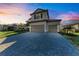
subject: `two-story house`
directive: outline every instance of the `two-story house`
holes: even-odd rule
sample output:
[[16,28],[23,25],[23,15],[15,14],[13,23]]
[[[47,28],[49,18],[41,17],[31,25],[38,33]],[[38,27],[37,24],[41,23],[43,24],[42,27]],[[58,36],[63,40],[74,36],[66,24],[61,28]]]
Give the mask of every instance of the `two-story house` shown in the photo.
[[60,21],[62,20],[58,19],[50,19],[50,17],[48,16],[50,16],[48,12],[48,10],[42,9],[38,9],[40,8],[36,9],[33,13],[29,14],[31,15],[31,17],[27,22],[29,25],[29,31],[32,32],[59,32],[60,28]]

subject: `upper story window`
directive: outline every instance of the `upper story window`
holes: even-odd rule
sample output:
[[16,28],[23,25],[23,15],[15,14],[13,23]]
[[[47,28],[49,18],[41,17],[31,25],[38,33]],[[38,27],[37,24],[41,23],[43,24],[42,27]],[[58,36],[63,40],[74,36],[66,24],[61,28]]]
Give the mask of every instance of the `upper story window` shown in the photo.
[[41,19],[42,18],[42,14],[35,14],[34,17],[34,19]]
[[33,20],[36,19],[47,19],[48,17],[47,12],[49,11],[45,9],[41,9],[39,8],[37,9],[32,13],[29,15],[33,16],[31,17]]
[[41,20],[43,18],[43,14],[41,12],[40,17],[41,15]]
[[36,15],[34,15],[34,19],[36,19]]

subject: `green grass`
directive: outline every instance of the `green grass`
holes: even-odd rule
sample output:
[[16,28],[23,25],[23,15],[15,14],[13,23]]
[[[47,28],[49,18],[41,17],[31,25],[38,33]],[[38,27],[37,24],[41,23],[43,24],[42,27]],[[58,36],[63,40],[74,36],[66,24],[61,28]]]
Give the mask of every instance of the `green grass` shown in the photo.
[[60,32],[60,34],[66,38],[73,44],[77,46],[79,46],[79,32],[75,32],[69,33]]
[[72,42],[76,45],[79,46],[79,36],[75,36],[77,37],[71,37],[73,38]]
[[73,33],[74,35],[78,35],[79,37],[79,32],[77,33]]
[[71,35],[63,34],[65,35],[61,34],[61,35],[68,39],[70,42],[71,40],[71,43],[77,46],[79,46],[79,33],[72,33],[75,35]]
[[21,33],[21,32],[9,31],[0,31],[0,39],[3,38],[4,38],[14,35]]

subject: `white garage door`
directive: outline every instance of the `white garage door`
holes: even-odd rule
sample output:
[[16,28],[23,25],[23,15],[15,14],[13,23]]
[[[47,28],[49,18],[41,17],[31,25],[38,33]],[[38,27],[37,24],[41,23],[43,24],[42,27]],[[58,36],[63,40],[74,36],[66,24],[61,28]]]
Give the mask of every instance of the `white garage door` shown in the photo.
[[48,28],[48,32],[57,32],[57,25],[49,25]]
[[44,25],[32,25],[31,28],[31,32],[44,32]]

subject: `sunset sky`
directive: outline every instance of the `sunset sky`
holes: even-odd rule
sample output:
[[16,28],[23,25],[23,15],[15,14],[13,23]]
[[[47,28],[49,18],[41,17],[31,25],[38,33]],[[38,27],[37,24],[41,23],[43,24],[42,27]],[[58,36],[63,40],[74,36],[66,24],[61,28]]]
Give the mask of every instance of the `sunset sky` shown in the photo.
[[9,4],[5,3],[6,4],[0,4],[0,24],[6,24],[19,23],[26,23],[24,22],[30,18],[30,15],[28,15],[38,8],[48,9],[50,14],[50,17],[56,18],[64,20],[79,20],[79,4],[75,3],[74,4],[70,4],[66,3],[65,5],[65,3],[61,4],[51,3],[52,4],[47,3],[41,4],[37,3],[31,4],[33,3],[29,4],[31,3],[26,4],[28,3],[24,4],[16,3],[18,4],[11,4],[13,3]]

